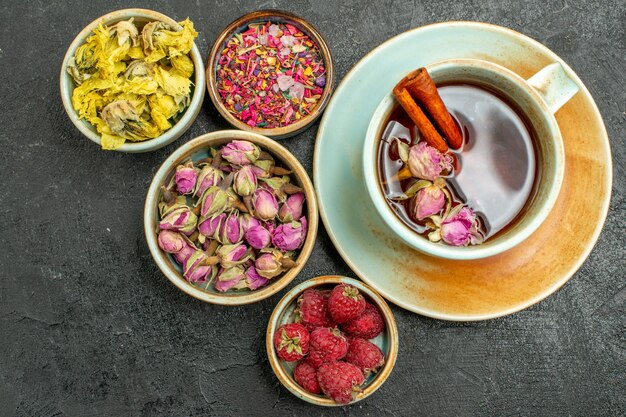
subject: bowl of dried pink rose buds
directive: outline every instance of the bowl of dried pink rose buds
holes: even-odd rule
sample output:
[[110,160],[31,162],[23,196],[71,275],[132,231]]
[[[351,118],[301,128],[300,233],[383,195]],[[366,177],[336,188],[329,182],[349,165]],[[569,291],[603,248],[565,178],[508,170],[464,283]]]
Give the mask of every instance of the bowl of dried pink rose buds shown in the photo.
[[280,300],[270,318],[266,334],[266,348],[270,364],[278,379],[291,393],[312,404],[324,406],[342,406],[362,400],[376,391],[386,380],[394,367],[398,350],[398,332],[394,316],[386,302],[372,289],[360,281],[342,276],[321,276],[306,281],[295,287]]
[[237,305],[252,303],[273,295],[291,282],[303,267],[311,254],[318,228],[318,209],[313,186],[305,170],[291,153],[271,139],[255,133],[232,130],[225,130],[202,135],[181,146],[164,162],[155,175],[147,194],[144,212],[144,228],[149,249],[159,268],[171,282],[186,293],[200,300],[216,304]]

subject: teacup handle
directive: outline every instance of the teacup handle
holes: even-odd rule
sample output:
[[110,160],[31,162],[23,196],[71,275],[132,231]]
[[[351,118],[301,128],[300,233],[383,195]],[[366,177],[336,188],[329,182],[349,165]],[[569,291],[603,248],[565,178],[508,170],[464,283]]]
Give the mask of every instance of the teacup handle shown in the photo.
[[559,62],[555,62],[546,66],[526,81],[536,90],[544,100],[553,114],[555,113],[575,95],[579,90],[578,86],[567,74],[564,68]]

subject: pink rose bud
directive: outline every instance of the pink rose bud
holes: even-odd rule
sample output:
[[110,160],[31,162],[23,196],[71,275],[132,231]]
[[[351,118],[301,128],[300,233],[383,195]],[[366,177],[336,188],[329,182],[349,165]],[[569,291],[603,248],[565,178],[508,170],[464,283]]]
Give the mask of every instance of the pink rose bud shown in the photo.
[[470,243],[471,235],[469,231],[465,225],[460,221],[454,221],[444,224],[442,224],[441,231],[442,240],[450,245],[457,246],[465,246]]
[[281,222],[287,223],[299,218],[302,214],[303,204],[305,200],[305,196],[303,192],[299,192],[289,196],[285,202],[281,207],[278,213],[278,217]]
[[201,217],[213,217],[224,212],[229,207],[229,197],[226,191],[217,186],[214,186],[206,190],[201,200]]
[[467,207],[463,207],[459,210],[453,209],[448,217],[442,221],[440,233],[443,241],[448,244],[454,246],[466,246],[471,243],[472,244],[480,243],[483,239],[478,230],[478,225],[475,214],[471,208]]
[[219,184],[224,175],[222,171],[208,164],[204,165],[197,178],[196,185],[194,192],[194,196],[201,197],[205,191],[211,187],[216,186]]
[[275,218],[278,212],[278,204],[275,197],[273,193],[268,190],[264,188],[258,188],[255,192],[253,198],[253,204],[255,212],[257,218],[261,220],[267,221],[271,220]]
[[451,155],[443,154],[433,147],[422,141],[410,148],[408,160],[408,165],[412,175],[417,178],[433,181],[442,175],[442,172],[452,170],[452,160]]
[[245,271],[245,276],[248,287],[251,290],[255,290],[268,284],[270,280],[259,275],[255,267],[251,266]]
[[243,197],[250,195],[256,190],[257,186],[257,178],[253,170],[251,165],[246,165],[240,169],[235,173],[234,178],[233,188],[237,194]]
[[217,239],[220,243],[225,244],[231,244],[239,242],[243,239],[243,232],[238,216],[237,212],[231,212],[227,217],[225,221],[221,223]]
[[247,230],[244,235],[245,239],[251,247],[258,250],[266,248],[269,244],[271,240],[271,234],[266,228],[259,224]]
[[199,233],[207,237],[213,237],[216,233],[220,229],[222,224],[226,218],[226,214],[222,213],[214,217],[210,217],[200,221],[198,228]]
[[431,185],[419,190],[417,194],[413,197],[413,201],[411,203],[411,207],[413,212],[413,216],[419,220],[422,220],[432,215],[439,213],[443,208],[446,202],[445,194],[442,189],[433,185]]
[[220,292],[225,292],[229,290],[239,283],[245,276],[245,272],[243,267],[239,266],[234,266],[227,269],[221,269],[217,275],[217,279],[214,285],[216,290]]
[[252,171],[258,179],[259,178],[266,178],[270,177],[270,176],[269,172],[260,167],[256,166],[252,166]]
[[197,173],[191,162],[184,165],[180,165],[176,168],[175,179],[176,185],[179,193],[184,194],[188,194],[192,193],[195,187],[197,178]]
[[255,267],[258,274],[263,277],[269,279],[275,277],[284,271],[284,270],[280,261],[282,254],[278,251],[274,250],[268,253],[264,253],[256,259],[255,263]]
[[261,224],[259,220],[247,213],[243,213],[245,214],[240,215],[240,223],[242,227],[242,229],[244,233],[251,228],[255,226],[259,226]]
[[207,256],[202,250],[196,250],[187,260],[184,264],[183,269],[183,275],[188,282],[201,282],[206,281],[208,275],[212,272],[213,266],[211,265],[206,265]]
[[268,178],[271,176],[271,172],[274,167],[275,163],[273,159],[258,159],[251,167],[253,171],[257,178]]
[[293,221],[289,223],[285,223],[278,226],[272,233],[272,242],[275,247],[283,251],[288,251],[295,250],[301,247],[306,237],[306,232],[307,222],[305,217],[301,217],[299,222],[297,221]]
[[178,252],[173,254],[174,258],[179,265],[184,265],[187,260],[198,250],[187,238],[186,243],[182,250]]
[[163,230],[171,230],[181,232],[188,235],[192,234],[195,230],[197,223],[197,217],[188,206],[181,204],[176,204],[167,209],[159,224],[159,228]]
[[234,140],[222,148],[222,157],[230,163],[241,166],[253,163],[257,160],[260,154],[260,149],[254,144],[248,141]]
[[160,248],[164,251],[168,253],[177,253],[181,251],[187,245],[182,235],[176,232],[169,230],[161,230],[158,235],[158,243]]
[[221,266],[224,268],[231,268],[232,266],[239,265],[243,263],[249,259],[251,255],[247,247],[242,243],[237,244],[224,245],[219,247],[216,252],[217,255],[220,259]]

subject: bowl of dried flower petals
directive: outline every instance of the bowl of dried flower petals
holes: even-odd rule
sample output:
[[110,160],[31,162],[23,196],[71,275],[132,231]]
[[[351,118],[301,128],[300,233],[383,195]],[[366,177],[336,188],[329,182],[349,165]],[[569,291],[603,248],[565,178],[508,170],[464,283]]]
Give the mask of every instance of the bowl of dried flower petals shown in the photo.
[[330,99],[334,82],[334,72],[331,52],[321,35],[309,22],[292,14],[276,10],[261,10],[244,15],[227,26],[216,40],[210,53],[206,70],[207,90],[213,103],[223,118],[236,128],[261,134],[277,139],[289,137],[301,132],[320,116]]
[[289,284],[301,270],[311,254],[318,228],[318,211],[315,193],[306,171],[291,153],[271,139],[254,133],[235,130],[226,130],[205,134],[184,144],[165,161],[156,173],[148,192],[144,212],[144,225],[148,246],[157,265],[171,282],[186,293],[200,300],[216,304],[237,305],[255,302],[271,296]]
[[192,124],[200,111],[204,96],[205,72],[200,53],[193,40],[198,36],[190,19],[179,22],[154,11],[142,9],[125,9],[112,12],[97,19],[84,28],[72,42],[63,61],[60,77],[61,97],[68,116],[77,128],[91,140],[101,145],[102,149],[136,153],[156,150],[179,138]]

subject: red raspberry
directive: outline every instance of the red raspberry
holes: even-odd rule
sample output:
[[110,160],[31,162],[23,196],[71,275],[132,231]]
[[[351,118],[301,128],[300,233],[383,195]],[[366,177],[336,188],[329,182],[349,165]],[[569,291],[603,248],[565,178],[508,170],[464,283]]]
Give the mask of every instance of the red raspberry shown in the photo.
[[296,361],[304,357],[309,352],[309,342],[310,336],[308,330],[302,325],[298,323],[294,323],[290,324],[284,324],[279,327],[274,334],[273,341],[277,355],[284,360],[289,362]]
[[379,311],[374,305],[367,303],[366,307],[363,313],[358,317],[346,322],[341,325],[341,329],[346,333],[352,336],[359,337],[366,339],[371,339],[379,335],[385,327],[384,321]]
[[344,405],[350,403],[353,398],[353,393],[361,391],[360,386],[364,381],[364,376],[360,369],[354,365],[346,362],[339,362],[335,361],[322,364],[319,369],[317,375],[319,384],[324,394],[330,397],[336,402]]
[[321,394],[322,392],[317,379],[317,370],[305,361],[301,361],[296,367],[293,372],[293,376],[297,383],[301,386],[307,391],[314,394]]
[[325,362],[338,360],[344,357],[348,350],[348,342],[345,336],[336,328],[319,327],[311,332],[310,345],[310,352],[307,361],[313,368],[318,368],[321,364]]
[[348,362],[360,368],[364,373],[368,373],[372,371],[375,371],[384,364],[384,357],[383,353],[379,347],[367,340],[362,338],[351,338],[348,351],[344,359]]
[[345,284],[338,285],[332,290],[328,300],[328,308],[332,318],[335,323],[342,323],[357,317],[364,311],[366,304],[365,300],[356,287]]
[[298,308],[301,321],[306,327],[312,331],[316,327],[334,327],[334,325],[328,311],[327,304],[327,299],[325,295],[318,290],[307,289],[300,297],[298,301]]

